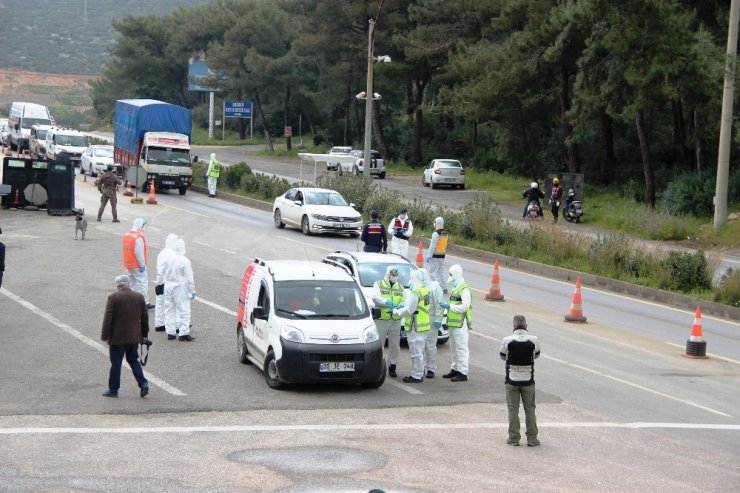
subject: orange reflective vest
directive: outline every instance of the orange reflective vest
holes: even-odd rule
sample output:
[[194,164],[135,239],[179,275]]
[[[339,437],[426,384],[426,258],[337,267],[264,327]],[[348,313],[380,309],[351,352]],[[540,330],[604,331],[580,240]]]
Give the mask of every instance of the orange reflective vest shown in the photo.
[[438,240],[434,251],[432,256],[435,258],[445,258],[448,240],[448,235],[446,231],[442,229],[439,229],[434,232],[438,233]]
[[143,240],[144,249],[144,261],[147,262],[147,248],[146,241],[141,231],[132,230],[132,231],[127,232],[123,239],[123,266],[127,269],[134,269],[144,267],[139,265],[135,252],[136,242],[139,237]]

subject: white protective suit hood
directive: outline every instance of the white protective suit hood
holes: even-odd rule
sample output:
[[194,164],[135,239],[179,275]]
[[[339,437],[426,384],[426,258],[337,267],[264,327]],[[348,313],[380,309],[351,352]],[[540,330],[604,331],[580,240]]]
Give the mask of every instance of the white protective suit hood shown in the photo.
[[186,248],[184,240],[181,238],[177,238],[174,246],[174,250],[177,254],[185,256],[186,252]]
[[410,273],[410,281],[409,286],[412,290],[418,287],[424,286],[423,275],[419,270],[415,270]]
[[441,216],[436,218],[435,219],[435,227],[438,228],[443,228],[444,226],[444,220]]
[[217,159],[216,158],[216,154],[215,153],[211,153],[210,155],[210,159],[213,160]]
[[396,282],[400,282],[400,275],[397,267],[393,266],[388,266],[386,270],[385,276],[384,278],[389,281],[391,272],[395,272],[396,274],[399,278]]
[[146,219],[140,218],[136,218],[133,223],[133,225],[132,230],[136,230],[143,231],[144,228],[147,223]]
[[171,233],[166,237],[165,248],[170,250],[175,251],[176,241],[178,240],[178,236],[173,233]]
[[463,272],[463,268],[458,264],[452,265],[449,270],[450,282],[453,288],[463,283],[464,283]]
[[419,271],[421,273],[422,277],[422,281],[424,286],[431,290],[431,283],[432,281],[430,276],[426,268],[420,268]]

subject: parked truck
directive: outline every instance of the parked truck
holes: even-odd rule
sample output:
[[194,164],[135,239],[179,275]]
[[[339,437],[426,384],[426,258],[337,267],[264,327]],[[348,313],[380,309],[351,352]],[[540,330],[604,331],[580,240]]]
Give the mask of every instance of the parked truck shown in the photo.
[[[184,195],[192,183],[192,164],[190,150],[190,141],[192,120],[190,111],[183,107],[151,99],[117,100],[114,121],[114,161],[124,166],[126,180],[136,185],[141,185],[142,191],[147,193],[153,179],[155,188],[160,189],[178,189],[180,195]],[[138,165],[146,180],[143,184],[140,176],[138,182],[130,175]]]

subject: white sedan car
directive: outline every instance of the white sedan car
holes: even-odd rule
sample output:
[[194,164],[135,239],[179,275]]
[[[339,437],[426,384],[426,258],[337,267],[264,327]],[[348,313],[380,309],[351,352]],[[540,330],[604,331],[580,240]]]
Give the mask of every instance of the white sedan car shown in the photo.
[[448,186],[452,188],[457,187],[461,189],[465,189],[465,172],[460,161],[452,159],[434,159],[425,167],[423,175],[422,182],[424,186],[429,186],[433,189],[441,185]]
[[328,233],[348,234],[353,237],[359,237],[363,227],[362,215],[354,208],[354,204],[348,204],[340,193],[328,189],[299,187],[290,189],[284,194],[276,198],[273,205],[273,215],[275,227],[281,229],[288,225],[299,227],[305,235]]
[[[91,145],[82,153],[80,169],[88,174],[92,177],[96,177],[100,173],[105,171],[108,165],[114,165],[113,149],[113,145]],[[116,170],[119,175],[121,174],[120,165],[118,165]]]
[[[344,146],[335,146],[330,149],[329,154],[331,156],[342,156],[344,157],[349,156],[352,150],[352,147]],[[327,171],[336,171],[340,170],[342,165],[342,161],[336,160],[327,160]]]

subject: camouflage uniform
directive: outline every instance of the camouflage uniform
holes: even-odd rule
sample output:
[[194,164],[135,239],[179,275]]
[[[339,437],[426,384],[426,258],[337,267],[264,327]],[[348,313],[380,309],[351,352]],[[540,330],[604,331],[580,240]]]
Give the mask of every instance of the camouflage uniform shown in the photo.
[[96,181],[96,185],[101,193],[101,202],[97,217],[97,221],[101,221],[101,218],[106,205],[110,200],[113,218],[113,222],[119,222],[117,215],[117,195],[116,190],[118,183],[118,179],[114,171],[108,170],[101,175]]

